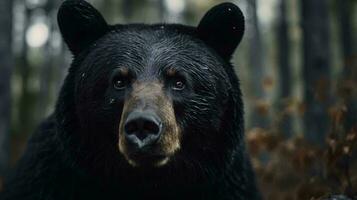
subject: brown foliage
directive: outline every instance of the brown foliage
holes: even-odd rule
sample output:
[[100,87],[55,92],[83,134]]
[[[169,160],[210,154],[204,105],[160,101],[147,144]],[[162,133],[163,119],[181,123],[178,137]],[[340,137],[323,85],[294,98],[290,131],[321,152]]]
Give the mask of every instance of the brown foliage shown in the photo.
[[348,131],[344,130],[343,123],[347,108],[343,105],[337,105],[329,109],[330,116],[332,120],[331,131],[326,137],[325,145],[321,146],[309,143],[301,136],[297,136],[293,138],[285,138],[278,134],[280,131],[274,131],[257,128],[251,129],[247,134],[247,142],[252,158],[252,162],[257,174],[259,184],[263,195],[265,199],[280,200],[330,199],[327,195],[334,194],[344,194],[347,196],[356,198],[357,192],[357,126]]

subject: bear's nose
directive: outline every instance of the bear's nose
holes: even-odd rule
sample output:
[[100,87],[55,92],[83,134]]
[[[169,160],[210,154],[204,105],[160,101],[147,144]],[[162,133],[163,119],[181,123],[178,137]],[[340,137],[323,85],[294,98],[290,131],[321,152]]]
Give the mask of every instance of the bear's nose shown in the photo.
[[162,127],[160,118],[154,113],[152,112],[141,112],[135,111],[131,113],[130,113],[126,121],[124,126],[125,136],[129,143],[136,146],[136,147],[141,148],[150,145],[154,143],[159,139],[161,132]]

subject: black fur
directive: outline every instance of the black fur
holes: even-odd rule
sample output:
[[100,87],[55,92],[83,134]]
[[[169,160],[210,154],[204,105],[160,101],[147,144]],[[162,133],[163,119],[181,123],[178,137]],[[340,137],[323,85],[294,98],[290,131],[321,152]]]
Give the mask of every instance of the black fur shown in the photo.
[[209,45],[217,51],[222,57],[229,60],[235,49],[242,39],[245,27],[243,14],[240,9],[236,6],[229,3],[223,3],[216,6],[209,11],[203,18],[199,24],[197,28],[199,36],[202,39]]
[[[217,199],[252,200],[261,199],[255,183],[255,178],[244,146],[243,108],[239,83],[229,59],[242,37],[244,28],[243,17],[238,7],[229,3],[213,8],[202,20],[198,28],[172,24],[162,24],[150,25],[138,24],[107,26],[99,13],[85,1],[80,0],[64,1],[60,10],[58,19],[63,37],[74,55],[74,59],[59,96],[54,114],[42,123],[29,142],[28,147],[15,172],[6,183],[1,198],[5,200],[110,199]],[[177,120],[182,130],[181,148],[167,165],[157,168],[135,168],[130,166],[118,150],[118,126],[124,102],[130,91],[120,92],[113,90],[110,79],[115,70],[126,66],[136,81],[148,82],[158,80],[167,85],[169,81],[164,72],[169,68],[175,68],[186,81],[185,91],[175,92],[165,87],[165,93],[172,99]],[[239,28],[230,34],[227,27],[233,24]],[[232,8],[227,15],[232,17],[225,17],[226,13],[219,11]],[[211,36],[204,31],[210,31]]]

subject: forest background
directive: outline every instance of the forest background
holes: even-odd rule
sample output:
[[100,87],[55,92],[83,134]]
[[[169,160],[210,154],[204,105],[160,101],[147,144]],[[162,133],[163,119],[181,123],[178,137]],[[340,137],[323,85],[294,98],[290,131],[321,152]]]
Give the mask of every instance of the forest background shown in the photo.
[[[289,199],[322,199],[330,194],[343,194],[353,199],[357,194],[357,0],[230,0],[242,9],[246,17],[246,33],[232,60],[240,79],[244,97],[246,138],[260,187],[266,199],[278,200]],[[0,0],[0,189],[2,178],[15,164],[24,150],[26,142],[38,123],[53,111],[56,98],[71,61],[71,56],[60,35],[56,21],[56,16],[61,0]],[[109,23],[155,23],[159,22],[174,23],[182,23],[195,26],[206,11],[223,0],[88,0],[102,12]]]

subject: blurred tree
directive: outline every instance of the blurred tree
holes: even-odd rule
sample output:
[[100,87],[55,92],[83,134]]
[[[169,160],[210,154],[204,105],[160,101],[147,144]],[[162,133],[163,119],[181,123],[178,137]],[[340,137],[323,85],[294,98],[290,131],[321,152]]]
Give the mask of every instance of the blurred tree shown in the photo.
[[164,0],[158,0],[157,3],[157,4],[159,15],[160,22],[161,21],[165,20],[164,19],[165,6],[164,5]]
[[263,89],[263,82],[264,74],[265,70],[263,64],[263,53],[262,51],[263,47],[261,35],[260,31],[259,20],[257,14],[257,0],[248,0],[248,13],[250,20],[251,27],[250,32],[251,36],[249,38],[249,56],[250,54],[249,63],[250,85],[252,96],[254,100],[252,107],[252,111],[249,122],[248,127],[258,127],[267,128],[268,124],[269,124],[266,105],[265,102],[266,95]]
[[302,12],[302,19],[301,19],[303,31],[303,64],[304,92],[304,97],[305,109],[304,116],[305,136],[310,142],[314,142],[320,144],[324,143],[325,134],[329,131],[330,124],[328,112],[331,95],[330,76],[330,54],[329,13],[329,3],[325,0],[301,0]]
[[48,27],[49,34],[48,39],[42,49],[41,47],[42,55],[42,60],[39,73],[40,82],[40,86],[38,96],[37,94],[38,114],[39,114],[38,119],[41,120],[49,114],[48,112],[53,108],[54,101],[57,94],[64,78],[68,65],[67,61],[68,59],[65,54],[66,53],[64,44],[57,44],[61,43],[60,38],[59,32],[57,24],[57,10],[61,3],[61,0],[51,0],[46,2],[42,8],[44,12],[44,17],[46,17],[46,23]]
[[31,109],[29,85],[30,71],[31,73],[30,65],[28,61],[28,47],[26,41],[26,32],[29,27],[29,20],[31,16],[31,10],[26,6],[26,2],[20,1],[15,1],[16,3],[24,5],[24,14],[25,16],[22,25],[23,29],[21,41],[22,42],[21,47],[21,51],[19,55],[16,55],[16,61],[18,65],[18,72],[21,79],[21,91],[19,99],[19,105],[18,114],[19,118],[18,120],[19,124],[16,127],[16,132],[20,134],[26,133],[29,129],[31,122],[30,122],[32,118],[30,112]]
[[291,123],[291,118],[288,113],[285,112],[290,95],[291,87],[291,74],[289,61],[290,49],[288,34],[288,27],[287,4],[287,0],[280,0],[279,11],[280,11],[278,17],[277,21],[278,25],[277,37],[278,45],[279,67],[279,81],[280,90],[278,96],[279,111],[283,112],[283,116],[280,122],[280,128],[283,133],[288,137],[292,136]]
[[130,21],[131,18],[133,14],[134,4],[133,0],[123,0],[122,3],[122,11],[124,18],[125,21]]
[[352,26],[351,20],[352,8],[353,8],[352,4],[352,0],[345,0],[341,1],[339,0],[337,1],[339,18],[338,20],[339,22],[340,31],[344,61],[344,75],[347,76],[351,73],[351,66],[348,65],[348,60],[352,57],[353,51],[353,47]]
[[32,96],[29,88],[30,84],[30,78],[32,74],[31,72],[32,70],[28,59],[29,49],[26,40],[26,32],[29,28],[32,11],[28,6],[25,1],[15,1],[16,3],[25,5],[24,15],[25,15],[22,26],[23,26],[21,51],[16,59],[18,65],[19,75],[21,78],[21,92],[19,98],[19,105],[18,114],[19,118],[18,121],[20,126],[16,126],[17,130],[16,130],[19,134],[23,134],[28,135],[31,129],[31,125],[33,120],[33,114],[32,109],[34,108],[33,101],[33,94]]
[[0,176],[5,175],[7,168],[9,164],[9,145],[10,123],[10,111],[11,97],[10,82],[13,67],[12,52],[12,6],[13,0],[0,0],[0,39],[0,86],[0,122]]
[[354,91],[353,87],[357,82],[357,59],[355,54],[357,49],[353,49],[356,43],[355,39],[353,36],[353,25],[352,27],[353,19],[353,11],[354,5],[357,1],[349,0],[337,0],[338,10],[339,20],[338,18],[339,23],[340,35],[342,44],[343,62],[344,66],[343,67],[342,87],[342,97],[347,108],[345,124],[346,131],[349,131],[352,127],[352,126],[357,124],[357,114],[356,116],[357,108],[357,95]]
[[51,0],[53,1],[47,1],[44,7],[44,13],[47,19],[47,23],[49,27],[49,36],[48,40],[44,46],[43,50],[43,60],[40,72],[40,84],[39,93],[37,97],[38,101],[38,114],[37,118],[40,119],[44,117],[47,113],[46,112],[49,105],[50,99],[49,101],[50,95],[50,86],[51,80],[53,80],[52,74],[53,68],[53,61],[54,54],[53,56],[53,51],[50,40],[52,39],[54,22],[53,17],[54,8],[55,4],[55,1]]

